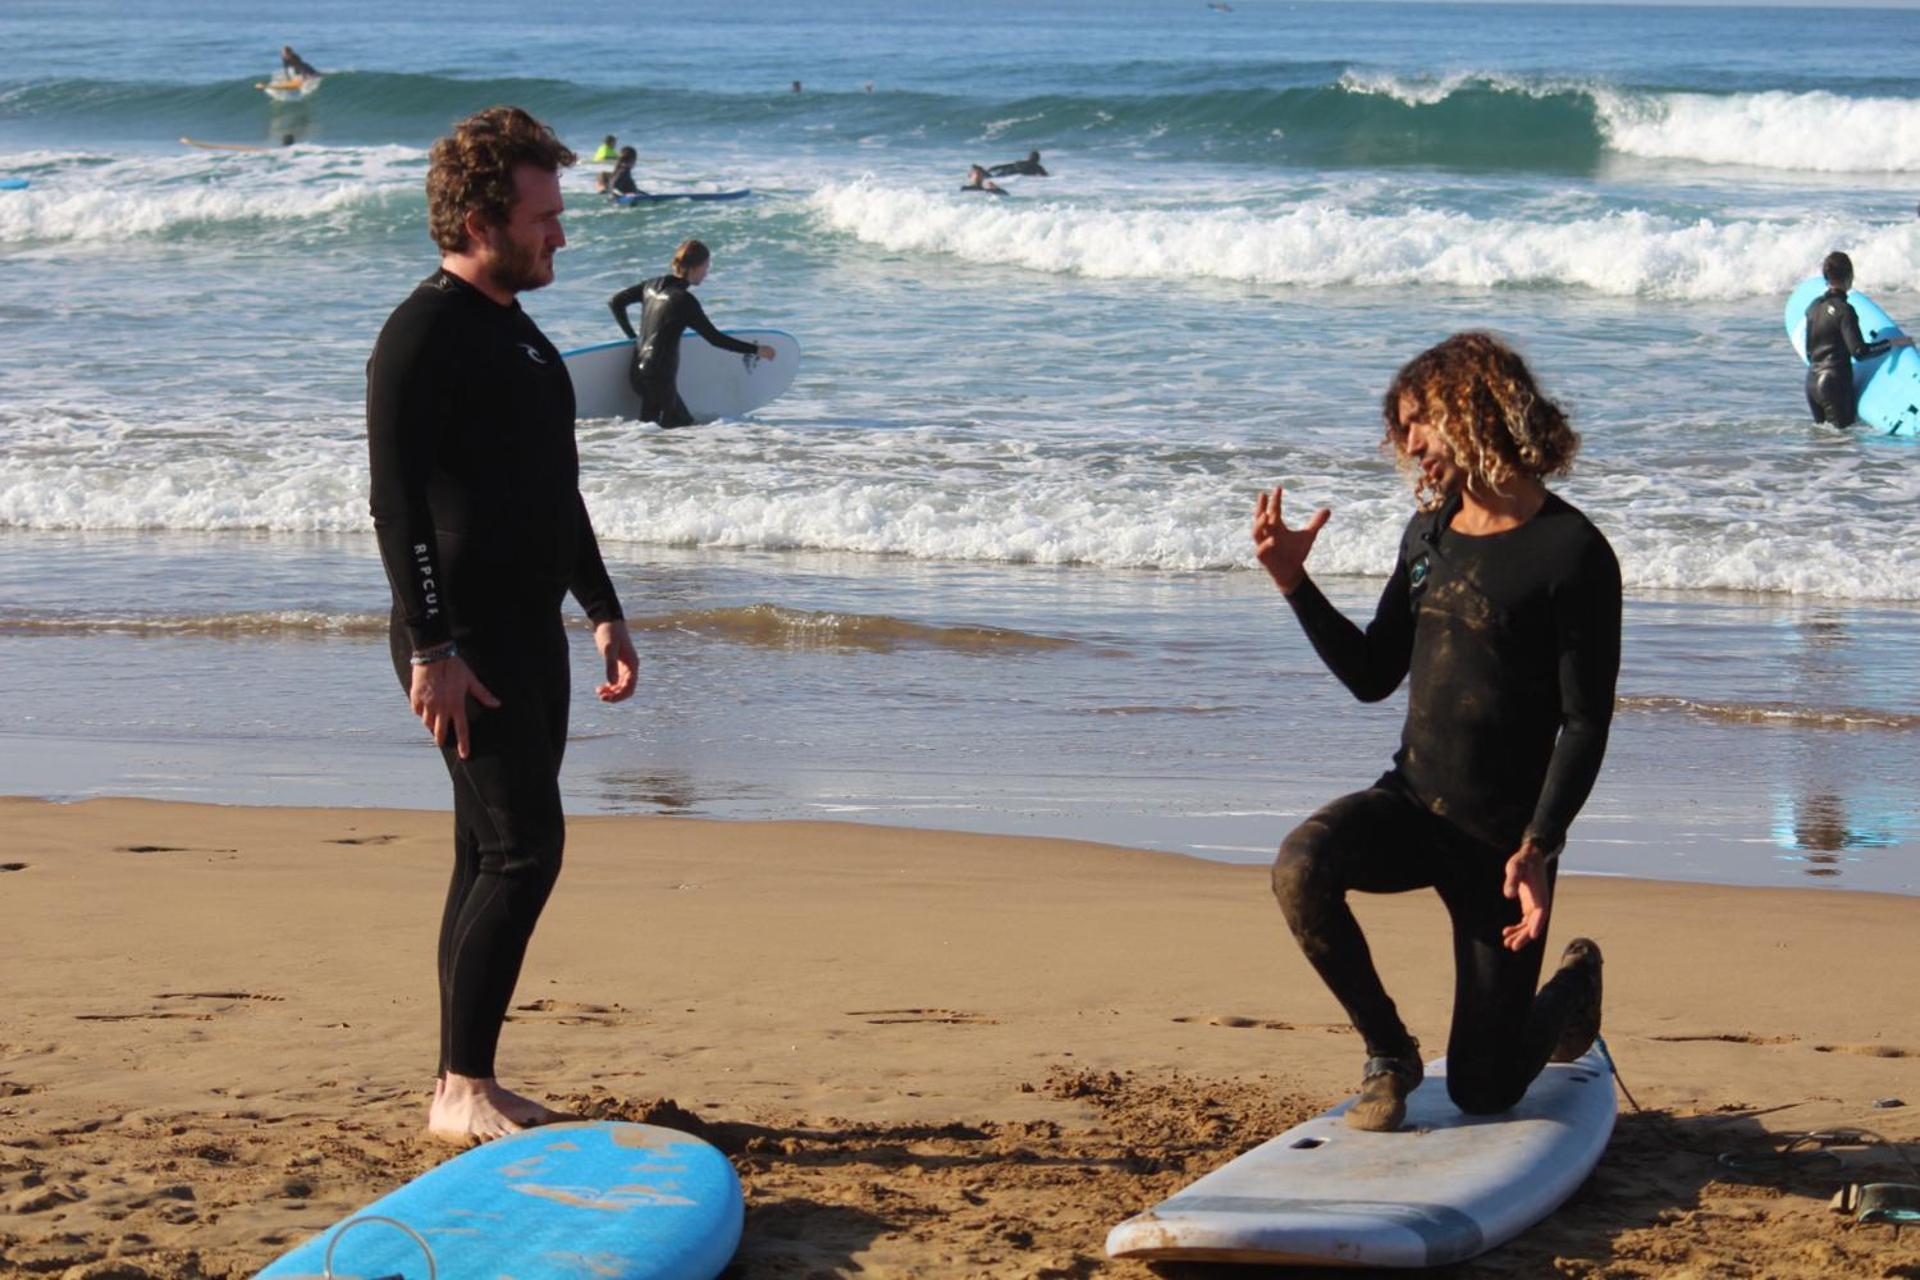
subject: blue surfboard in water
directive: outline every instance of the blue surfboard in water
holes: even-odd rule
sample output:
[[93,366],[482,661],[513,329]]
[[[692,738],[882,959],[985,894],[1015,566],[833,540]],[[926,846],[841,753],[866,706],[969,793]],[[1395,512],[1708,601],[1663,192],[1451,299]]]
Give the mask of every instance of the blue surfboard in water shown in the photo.
[[729,191],[713,192],[649,192],[618,194],[613,197],[616,203],[628,206],[680,200],[709,202],[738,200],[749,197],[752,193],[751,189],[738,189]]
[[16,177],[0,177],[0,190],[24,190],[30,186],[30,180]]
[[741,1186],[728,1160],[712,1146],[686,1133],[649,1125],[611,1122],[577,1122],[545,1126],[483,1144],[418,1177],[270,1264],[257,1280],[320,1280],[328,1271],[338,1280],[427,1280],[430,1274],[443,1278],[511,1276],[518,1280],[556,1280],[590,1275],[598,1280],[710,1280],[726,1267],[740,1240],[744,1214]]
[[[1885,435],[1920,438],[1920,351],[1904,348],[1853,364],[1858,420]],[[1800,356],[1806,360],[1806,311],[1828,289],[1823,277],[1811,277],[1796,287],[1786,300],[1784,319],[1788,339]],[[1849,291],[1848,298],[1858,317],[1862,336],[1868,341],[1905,335],[1898,325],[1874,302],[1858,291]]]

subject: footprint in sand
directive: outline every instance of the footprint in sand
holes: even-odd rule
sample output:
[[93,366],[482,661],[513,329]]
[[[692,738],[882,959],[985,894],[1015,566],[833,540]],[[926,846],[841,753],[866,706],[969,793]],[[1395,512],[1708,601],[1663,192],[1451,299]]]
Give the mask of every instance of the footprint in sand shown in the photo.
[[158,993],[151,998],[157,1001],[222,1001],[226,1007],[205,1011],[174,1008],[159,1008],[133,1013],[90,1013],[74,1015],[76,1020],[110,1022],[146,1020],[175,1020],[210,1021],[247,1001],[282,1002],[285,998],[280,996],[242,991],[192,992]]
[[370,846],[385,845],[399,838],[396,834],[378,834],[363,836],[351,836],[326,840],[326,843],[350,846]]
[[1651,1040],[1669,1043],[1717,1042],[1761,1046],[1773,1046],[1797,1043],[1799,1038],[1791,1035],[1767,1036],[1736,1033],[1694,1033],[1690,1034],[1664,1034],[1649,1036]]
[[186,852],[231,854],[238,851],[232,848],[201,848],[145,844],[135,844],[115,847],[117,852],[140,854]]
[[1345,1024],[1297,1024],[1279,1020],[1260,1019],[1239,1015],[1185,1015],[1174,1017],[1172,1021],[1183,1024],[1194,1024],[1232,1028],[1250,1028],[1283,1031],[1300,1030],[1316,1030],[1332,1033],[1351,1033],[1352,1028]]
[[864,1018],[872,1025],[883,1025],[917,1023],[933,1023],[955,1025],[998,1025],[997,1020],[978,1013],[936,1008],[907,1008],[899,1009],[860,1011],[846,1011],[845,1016]]
[[1903,1059],[1914,1055],[1913,1051],[1900,1047],[1878,1044],[1835,1044],[1835,1045],[1814,1045],[1815,1052],[1826,1053],[1833,1053],[1891,1059]]
[[[611,1025],[629,1018],[631,1013],[618,1003],[607,1005],[544,998],[513,1007],[519,1013],[546,1015],[542,1020],[561,1025]],[[509,1014],[508,1021],[520,1021]]]
[[4,872],[21,871],[27,869],[29,864],[17,862],[10,862],[6,863],[0,863],[0,872]]

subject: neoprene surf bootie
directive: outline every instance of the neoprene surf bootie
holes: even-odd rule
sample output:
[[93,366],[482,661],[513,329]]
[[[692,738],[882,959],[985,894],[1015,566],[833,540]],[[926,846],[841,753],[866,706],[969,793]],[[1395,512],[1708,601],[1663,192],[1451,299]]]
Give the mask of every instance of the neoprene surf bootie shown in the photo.
[[1398,1130],[1405,1121],[1406,1099],[1424,1078],[1424,1068],[1420,1058],[1418,1040],[1410,1040],[1410,1047],[1403,1056],[1371,1056],[1365,1065],[1361,1092],[1346,1114],[1348,1126],[1362,1131],[1389,1132]]
[[1573,988],[1568,997],[1568,1010],[1559,1036],[1549,1058],[1549,1062],[1566,1063],[1575,1061],[1589,1050],[1599,1036],[1601,1020],[1602,982],[1602,955],[1596,943],[1586,938],[1575,938],[1567,944],[1554,981],[1567,981]]

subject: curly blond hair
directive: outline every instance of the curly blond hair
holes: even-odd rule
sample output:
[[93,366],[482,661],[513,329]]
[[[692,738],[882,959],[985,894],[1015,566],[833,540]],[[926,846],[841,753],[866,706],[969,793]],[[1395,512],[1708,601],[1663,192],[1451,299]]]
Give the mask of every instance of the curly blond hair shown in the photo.
[[[1491,490],[1502,491],[1517,477],[1541,479],[1567,472],[1581,443],[1561,407],[1542,393],[1524,360],[1501,339],[1484,332],[1463,332],[1452,336],[1414,357],[1399,370],[1384,396],[1382,409],[1386,432],[1383,444],[1411,472],[1406,450],[1408,428],[1401,415],[1401,400],[1409,397],[1419,409],[1422,421],[1445,441],[1455,463],[1472,478]],[[1415,473],[1415,496],[1421,511],[1435,510],[1449,495],[1432,490],[1423,474]]]
[[480,111],[456,123],[451,134],[436,141],[432,147],[426,185],[430,234],[442,251],[459,253],[469,248],[465,220],[467,213],[477,211],[494,224],[506,223],[516,196],[513,171],[524,164],[551,174],[576,162],[577,156],[560,141],[554,131],[520,107],[500,106]]

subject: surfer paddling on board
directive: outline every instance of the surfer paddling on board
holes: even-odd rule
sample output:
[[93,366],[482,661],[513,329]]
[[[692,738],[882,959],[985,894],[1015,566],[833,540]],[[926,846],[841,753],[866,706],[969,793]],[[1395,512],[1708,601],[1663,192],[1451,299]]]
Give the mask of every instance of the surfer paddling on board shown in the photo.
[[974,163],[969,169],[967,180],[959,189],[963,192],[978,192],[1002,196],[1009,194],[1003,188],[989,179],[986,168]]
[[290,45],[284,45],[280,53],[283,79],[290,81],[296,81],[320,77],[321,73],[297,54]]
[[427,1127],[434,1136],[463,1145],[559,1118],[542,1104],[503,1088],[495,1076],[495,1048],[528,943],[561,866],[564,828],[559,779],[569,711],[568,644],[560,606],[570,591],[590,617],[606,674],[597,696],[612,704],[635,692],[638,660],[579,491],[572,383],[559,352],[517,303],[516,294],[552,283],[554,252],[565,244],[558,170],[576,160],[549,128],[518,107],[495,107],[470,116],[432,146],[426,187],[430,230],[442,253],[440,266],[390,315],[367,365],[372,520],[394,600],[391,649],[401,688],[441,749],[454,789],[454,867],[439,937],[440,1064]]
[[1826,422],[1838,428],[1852,427],[1856,421],[1856,394],[1852,363],[1877,357],[1892,349],[1914,346],[1914,338],[1903,336],[1870,342],[1863,339],[1857,315],[1847,296],[1853,282],[1853,265],[1848,254],[1834,250],[1822,262],[1822,275],[1829,288],[1807,308],[1805,348],[1809,365],[1805,386],[1807,402],[1815,422]]
[[1045,177],[1050,175],[1040,162],[1040,152],[1032,149],[1024,159],[993,166],[986,170],[987,175],[994,177],[1009,176],[1034,176]]
[[1609,732],[1620,647],[1621,587],[1617,560],[1601,532],[1541,482],[1569,468],[1580,440],[1516,353],[1492,335],[1464,332],[1424,352],[1400,369],[1384,399],[1385,443],[1413,478],[1418,510],[1400,539],[1399,559],[1364,632],[1330,605],[1306,572],[1305,561],[1330,513],[1323,508],[1296,529],[1284,523],[1280,487],[1255,502],[1255,550],[1324,662],[1361,701],[1382,701],[1407,679],[1410,689],[1402,742],[1391,769],[1368,789],[1334,800],[1288,835],[1273,866],[1273,887],[1295,939],[1363,1037],[1367,1056],[1360,1096],[1346,1115],[1355,1128],[1390,1132],[1404,1122],[1406,1097],[1424,1078],[1420,1050],[1383,987],[1346,895],[1435,889],[1451,916],[1456,987],[1447,1052],[1448,1095],[1467,1114],[1494,1114],[1515,1105],[1548,1061],[1570,1061],[1589,1049],[1600,1030],[1601,956],[1587,938],[1570,942],[1555,975],[1536,995],[1560,850],[1600,770]]
[[[690,239],[681,244],[674,254],[670,274],[642,281],[613,295],[607,303],[622,331],[637,343],[630,383],[642,400],[641,419],[670,429],[694,424],[694,418],[681,399],[677,386],[682,336],[689,327],[712,346],[765,360],[777,358],[775,348],[734,339],[714,328],[692,290],[704,281],[711,267],[711,252],[700,240]],[[636,333],[627,311],[636,301],[642,304],[641,329]]]
[[633,170],[637,160],[637,150],[630,145],[619,149],[614,169],[604,175],[601,189],[610,195],[643,195],[633,176]]

